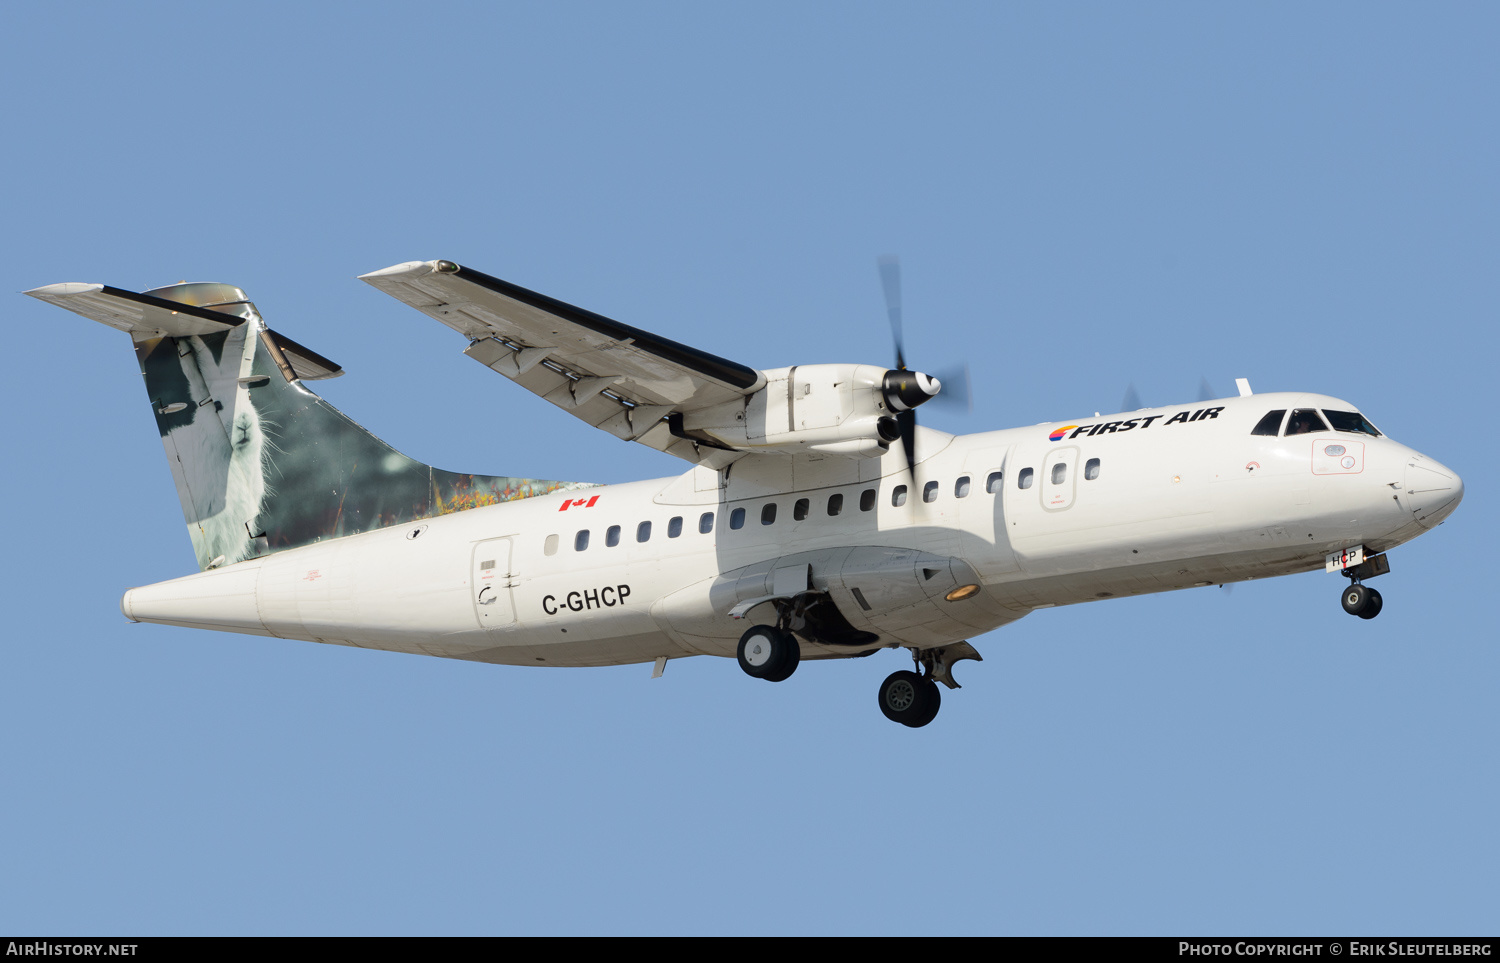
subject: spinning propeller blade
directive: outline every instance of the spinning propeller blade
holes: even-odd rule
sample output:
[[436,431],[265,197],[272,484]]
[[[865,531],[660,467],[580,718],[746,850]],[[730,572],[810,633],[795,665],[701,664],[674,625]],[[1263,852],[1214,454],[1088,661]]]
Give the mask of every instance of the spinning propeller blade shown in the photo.
[[[877,261],[895,348],[896,369],[886,375],[886,396],[900,429],[900,436],[914,487],[916,482],[915,463],[916,406],[939,396],[943,385],[942,381],[918,372],[907,372],[904,353],[899,260],[893,255],[883,255]],[[960,401],[968,396],[967,373],[965,368]]]
[[889,321],[892,331],[896,356],[896,367],[901,370],[906,370],[903,342],[899,259],[893,255],[884,255],[878,258],[877,264],[883,288]]

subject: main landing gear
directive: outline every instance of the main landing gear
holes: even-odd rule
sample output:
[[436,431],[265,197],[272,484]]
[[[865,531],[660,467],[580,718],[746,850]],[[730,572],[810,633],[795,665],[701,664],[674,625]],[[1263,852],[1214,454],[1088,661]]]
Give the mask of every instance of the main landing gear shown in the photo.
[[[894,672],[881,683],[878,695],[880,709],[888,719],[912,728],[920,728],[933,721],[941,705],[939,683],[955,689],[960,687],[951,674],[952,664],[965,659],[983,660],[968,642],[961,641],[939,647],[923,649],[911,648],[915,671],[905,670]],[[784,681],[795,672],[801,660],[800,643],[791,631],[780,626],[754,625],[742,635],[737,648],[737,659],[742,670],[751,677],[773,682]]]
[[738,645],[737,654],[739,664],[743,671],[752,677],[774,682],[784,681],[792,675],[800,663],[800,646],[792,632],[771,626],[757,625],[744,632]]
[[941,647],[911,650],[917,672],[904,670],[893,673],[881,683],[878,698],[881,711],[890,720],[912,728],[922,728],[935,718],[942,704],[938,681],[953,689],[960,687],[950,674],[953,663],[966,659],[982,661],[982,656],[966,642],[961,641]]
[[934,719],[941,705],[940,690],[930,677],[906,670],[901,670],[890,675],[881,684],[879,691],[879,704],[882,712],[889,720],[914,728],[924,727]]

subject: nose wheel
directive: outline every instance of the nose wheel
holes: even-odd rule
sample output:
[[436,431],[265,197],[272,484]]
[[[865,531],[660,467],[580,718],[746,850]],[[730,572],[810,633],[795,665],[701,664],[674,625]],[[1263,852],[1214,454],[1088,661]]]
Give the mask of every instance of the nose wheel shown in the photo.
[[1354,581],[1344,591],[1341,598],[1341,604],[1346,612],[1366,620],[1375,618],[1380,612],[1383,606],[1383,601],[1379,591]]

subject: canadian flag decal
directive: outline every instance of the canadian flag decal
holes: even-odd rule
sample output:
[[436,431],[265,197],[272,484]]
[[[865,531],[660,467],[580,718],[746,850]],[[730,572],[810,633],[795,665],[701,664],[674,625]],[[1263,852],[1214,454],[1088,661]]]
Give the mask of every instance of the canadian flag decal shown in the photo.
[[571,508],[580,507],[589,508],[594,506],[600,496],[596,495],[586,499],[582,498],[564,500],[558,511],[563,511]]

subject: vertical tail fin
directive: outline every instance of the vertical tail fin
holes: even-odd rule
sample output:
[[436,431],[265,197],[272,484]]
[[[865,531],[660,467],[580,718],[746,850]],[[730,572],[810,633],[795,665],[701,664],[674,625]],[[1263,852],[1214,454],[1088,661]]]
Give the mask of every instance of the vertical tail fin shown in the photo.
[[99,285],[62,284],[26,292],[130,333],[201,570],[327,539],[406,523],[419,519],[560,490],[590,487],[586,484],[504,476],[469,475],[435,469],[395,450],[310,391],[302,381],[339,375],[339,366],[269,329],[241,289],[222,284],[181,284],[137,294]]

